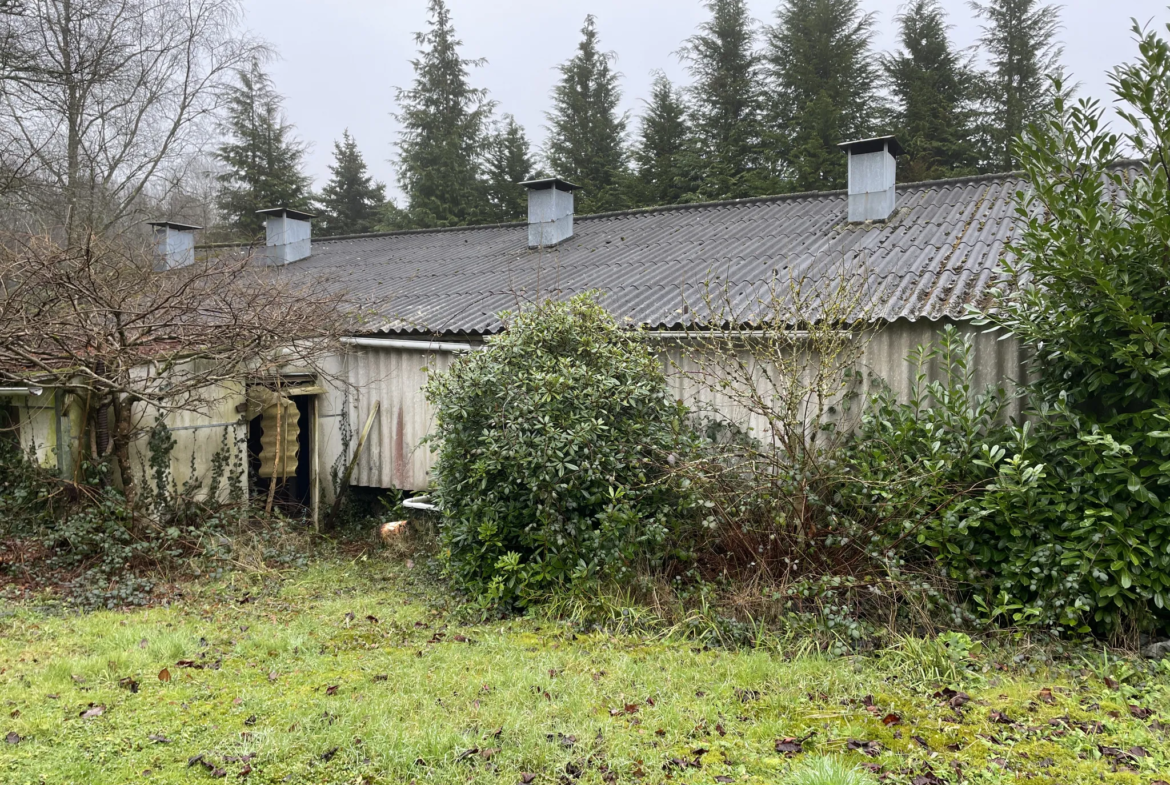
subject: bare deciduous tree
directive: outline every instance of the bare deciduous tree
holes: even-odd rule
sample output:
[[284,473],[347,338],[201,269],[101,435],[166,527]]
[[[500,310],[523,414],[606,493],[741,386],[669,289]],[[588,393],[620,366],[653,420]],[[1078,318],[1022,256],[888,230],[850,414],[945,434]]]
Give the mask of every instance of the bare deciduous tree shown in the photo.
[[19,56],[6,57],[0,97],[0,146],[11,159],[28,161],[33,171],[24,194],[40,220],[63,232],[68,242],[83,241],[90,230],[101,233],[134,213],[147,192],[160,202],[182,181],[187,165],[203,147],[235,71],[266,52],[259,42],[240,31],[239,0],[22,0],[17,12],[0,14],[0,41],[19,42]]
[[92,234],[87,242],[64,246],[47,237],[6,238],[0,251],[0,385],[36,381],[39,385],[73,390],[85,403],[86,439],[97,460],[110,460],[128,498],[135,494],[129,446],[144,433],[146,412],[198,411],[223,394],[224,386],[255,378],[270,378],[289,366],[324,372],[323,360],[336,352],[347,314],[342,297],[286,270],[266,267],[244,254],[232,253],[167,272],[155,272],[153,254],[122,239],[106,240]]

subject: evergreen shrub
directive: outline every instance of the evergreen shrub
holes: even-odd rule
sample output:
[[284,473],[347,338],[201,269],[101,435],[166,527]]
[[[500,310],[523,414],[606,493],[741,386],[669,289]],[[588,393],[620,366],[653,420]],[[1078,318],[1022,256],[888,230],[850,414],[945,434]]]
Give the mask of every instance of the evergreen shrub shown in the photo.
[[622,579],[641,561],[661,558],[670,533],[687,517],[693,502],[686,486],[671,469],[695,448],[683,405],[671,399],[661,363],[636,334],[622,329],[589,294],[564,302],[547,302],[507,317],[507,329],[480,351],[458,360],[446,373],[432,377],[427,388],[428,399],[437,407],[435,493],[443,512],[440,530],[447,570],[454,582],[485,605],[524,605],[535,597],[585,579]]

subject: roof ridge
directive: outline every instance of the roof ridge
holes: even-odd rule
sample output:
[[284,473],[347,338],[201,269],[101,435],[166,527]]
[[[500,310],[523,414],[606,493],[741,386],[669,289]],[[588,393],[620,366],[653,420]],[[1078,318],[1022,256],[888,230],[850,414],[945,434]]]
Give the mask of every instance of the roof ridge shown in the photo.
[[524,227],[528,225],[527,221],[516,221],[512,222],[502,222],[449,227],[441,227],[412,229],[344,235],[313,237],[313,243],[351,240],[358,239],[370,239],[388,237],[437,233],[449,233],[485,229]]
[[[750,197],[738,199],[662,205],[574,216],[574,221],[583,221],[699,209],[781,202],[800,199],[819,198],[847,195],[847,189],[837,189],[822,191],[811,191]],[[342,241],[416,235],[453,233],[487,229],[501,229],[527,227],[527,221],[513,221],[450,227],[423,228],[333,236],[313,237],[313,244]],[[988,173],[896,184],[898,190],[924,189],[933,187],[1000,180],[1017,179],[1027,175],[1022,169],[1008,172]],[[1144,159],[1121,159],[1111,164],[1110,169],[1147,163]],[[230,243],[199,244],[200,249],[235,247],[254,247],[244,243]]]

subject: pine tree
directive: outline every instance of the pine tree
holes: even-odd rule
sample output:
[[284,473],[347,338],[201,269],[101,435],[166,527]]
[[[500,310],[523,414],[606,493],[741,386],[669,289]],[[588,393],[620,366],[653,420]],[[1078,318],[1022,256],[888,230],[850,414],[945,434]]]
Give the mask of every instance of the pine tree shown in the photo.
[[698,177],[700,199],[738,198],[757,195],[769,189],[761,153],[763,138],[760,59],[754,48],[756,33],[745,0],[710,0],[705,4],[712,16],[685,45],[681,53],[695,82],[688,93],[693,108],[691,119],[698,155],[694,165]]
[[768,30],[765,56],[769,69],[771,149],[776,151],[790,187],[798,191],[842,188],[846,180],[846,157],[836,146],[842,142],[873,135],[880,112],[877,90],[878,70],[871,49],[873,16],[861,14],[858,0],[783,0],[777,12],[777,23]]
[[465,225],[490,220],[490,210],[482,177],[481,164],[487,141],[487,126],[493,106],[485,90],[472,88],[469,83],[469,69],[481,65],[483,61],[463,59],[458,52],[462,42],[457,38],[445,0],[428,0],[430,30],[415,35],[420,48],[419,57],[412,61],[415,73],[413,87],[396,91],[399,111],[396,116],[402,126],[398,143],[399,182],[408,202],[399,215],[406,228]]
[[532,178],[534,167],[529,143],[523,129],[511,115],[505,115],[503,122],[493,135],[487,151],[486,170],[488,193],[488,199],[494,214],[493,219],[498,222],[523,221],[527,215],[527,200],[520,183]]
[[242,237],[253,238],[263,231],[263,218],[256,214],[258,210],[280,207],[304,210],[310,209],[309,179],[301,169],[305,146],[292,135],[293,128],[283,116],[282,100],[258,62],[253,61],[250,69],[239,73],[240,82],[227,97],[227,115],[223,128],[228,138],[215,155],[226,169],[217,178],[220,188],[216,204],[232,229]]
[[1017,161],[1012,149],[1016,138],[1053,106],[1054,95],[1051,78],[1063,78],[1063,69],[1060,63],[1063,51],[1055,38],[1060,26],[1058,5],[1041,5],[1041,0],[987,0],[983,3],[972,0],[971,6],[986,22],[980,42],[990,61],[991,70],[985,82],[987,145],[987,166],[1002,171],[1015,169]]
[[322,210],[320,225],[322,235],[330,236],[366,233],[372,231],[379,222],[386,199],[384,184],[375,181],[368,173],[366,163],[348,129],[343,132],[343,138],[335,143],[334,162],[330,167],[332,177],[322,190],[319,199]]
[[614,54],[600,52],[595,18],[591,15],[586,17],[577,54],[558,68],[562,79],[553,92],[553,109],[547,114],[551,130],[546,153],[554,174],[572,181],[584,189],[579,205],[580,212],[585,213],[619,209],[628,203],[624,190],[627,183],[625,140],[627,117],[618,111],[620,100],[619,75],[610,67]]
[[637,146],[633,154],[636,170],[631,189],[632,200],[639,206],[651,206],[677,203],[694,189],[691,165],[693,157],[688,155],[690,138],[686,117],[686,108],[679,93],[664,74],[658,73],[653,83],[650,102],[642,119]]
[[948,39],[946,17],[937,0],[915,0],[896,18],[902,50],[883,57],[882,62],[893,95],[897,103],[893,118],[893,127],[907,153],[899,162],[900,180],[918,181],[973,173],[977,164],[977,152],[973,137],[974,105],[976,76],[968,60],[954,50]]

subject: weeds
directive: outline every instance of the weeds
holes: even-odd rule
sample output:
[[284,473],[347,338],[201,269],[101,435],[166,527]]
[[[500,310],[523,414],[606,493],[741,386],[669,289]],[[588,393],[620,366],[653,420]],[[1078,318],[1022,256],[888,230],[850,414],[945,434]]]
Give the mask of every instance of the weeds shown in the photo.
[[871,773],[837,756],[819,756],[805,760],[795,767],[780,781],[785,785],[876,785],[877,780]]
[[911,636],[898,636],[895,644],[882,652],[882,659],[891,665],[894,670],[904,677],[918,683],[938,685],[957,688],[966,685],[977,665],[973,657],[981,651],[983,645],[960,632],[947,632],[932,638],[919,638]]

